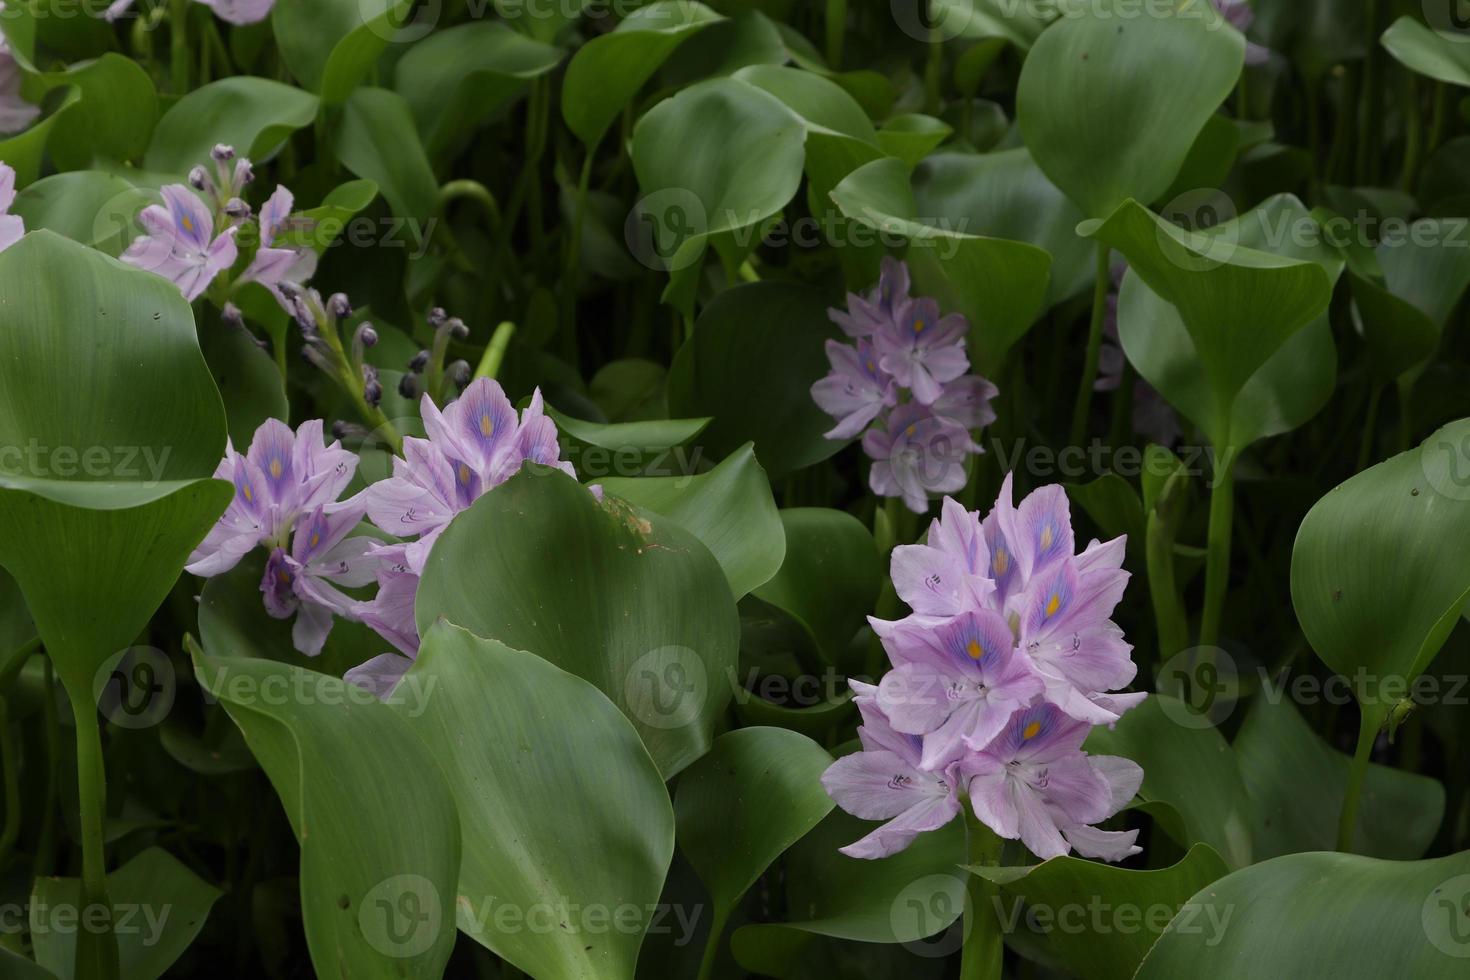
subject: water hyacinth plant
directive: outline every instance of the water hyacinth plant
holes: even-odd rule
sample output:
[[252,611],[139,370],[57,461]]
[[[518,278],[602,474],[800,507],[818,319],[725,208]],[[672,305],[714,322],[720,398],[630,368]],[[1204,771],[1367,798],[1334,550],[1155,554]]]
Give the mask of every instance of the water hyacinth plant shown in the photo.
[[1470,953],[1470,366],[1469,10],[1465,4],[1279,0],[753,4],[658,0],[628,6],[342,0],[8,0],[0,6],[0,980],[151,980],[196,977],[535,980],[1463,978]]

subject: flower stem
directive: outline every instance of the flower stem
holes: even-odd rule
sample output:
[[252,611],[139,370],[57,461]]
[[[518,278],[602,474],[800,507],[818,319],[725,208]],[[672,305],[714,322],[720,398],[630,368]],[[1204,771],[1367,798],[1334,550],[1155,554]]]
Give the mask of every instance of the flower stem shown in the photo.
[[826,0],[825,15],[826,58],[831,71],[839,71],[842,59],[844,38],[848,8],[847,0]]
[[1146,550],[1146,563],[1150,593],[1158,631],[1161,662],[1185,649],[1189,639],[1187,619],[1177,584],[1174,555],[1176,521],[1170,521],[1156,511],[1147,515]]
[[728,918],[728,910],[717,906],[714,912],[700,967],[697,976],[697,980],[711,980],[722,946],[722,939]]
[[187,20],[190,13],[189,0],[170,0],[170,31],[171,85],[175,94],[181,96],[189,92],[189,76],[190,54],[187,27]]
[[1356,822],[1357,812],[1372,747],[1386,717],[1387,709],[1375,701],[1360,701],[1360,730],[1356,750],[1350,766],[1348,782],[1339,821],[1336,849],[1342,852],[1351,852]]
[[1081,446],[1086,436],[1093,389],[1097,378],[1099,357],[1111,278],[1109,266],[1109,247],[1100,242],[1097,247],[1096,275],[1092,310],[1083,373],[1079,386],[1074,411],[1071,431],[1070,446]]
[[1230,560],[1234,488],[1234,451],[1226,439],[1223,448],[1216,447],[1215,485],[1212,490],[1207,545],[1205,591],[1199,638],[1199,646],[1213,646],[1217,644],[1225,597],[1227,592]]
[[[968,877],[965,910],[966,919],[959,980],[1001,980],[1004,942],[994,908],[999,895],[999,885],[971,872]],[[971,807],[965,803],[964,808],[967,836],[968,863],[972,866],[998,866],[1004,841],[991,829],[975,817]]]
[[1383,386],[1375,383],[1370,394],[1357,462],[1356,470],[1361,471],[1367,468],[1372,459],[1372,453],[1377,424],[1381,395]]
[[472,378],[496,378],[509,343],[516,330],[514,322],[506,321],[499,324],[490,341]]
[[0,870],[3,870],[19,837],[21,820],[21,800],[19,790],[19,762],[11,728],[9,707],[4,696],[0,694],[0,765],[3,765],[4,795],[6,809],[3,829],[0,833]]
[[107,910],[107,928],[99,932],[86,931],[86,937],[79,940],[77,954],[77,975],[94,980],[116,980],[119,974],[118,952],[111,926],[111,907],[107,892],[104,827],[106,780],[97,707],[91,700],[69,686],[68,693],[75,720],[81,841],[83,853],[82,891],[84,905],[89,908],[95,905]]

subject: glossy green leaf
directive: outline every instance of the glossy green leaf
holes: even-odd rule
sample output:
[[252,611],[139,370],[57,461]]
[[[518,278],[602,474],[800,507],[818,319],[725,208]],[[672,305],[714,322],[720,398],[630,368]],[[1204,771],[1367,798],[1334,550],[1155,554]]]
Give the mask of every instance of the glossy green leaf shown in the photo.
[[[113,908],[122,980],[155,980],[164,976],[202,930],[212,907],[223,894],[162,848],[150,847],[108,875],[108,892]],[[37,963],[57,977],[71,977],[75,973],[77,925],[59,917],[76,913],[77,921],[86,922],[81,879],[38,877],[31,898],[30,919]]]
[[110,52],[95,60],[70,66],[62,71],[41,75],[41,84],[48,88],[75,86],[81,95],[77,104],[58,121],[48,140],[48,149],[61,170],[73,170],[87,167],[97,158],[119,161],[141,159],[148,147],[158,116],[158,98],[153,82],[144,68],[129,58]]
[[1381,43],[1394,58],[1410,70],[1438,81],[1462,87],[1470,87],[1470,49],[1462,32],[1437,31],[1412,17],[1404,16],[1395,21],[1382,35]]
[[222,324],[207,324],[201,335],[201,346],[212,375],[224,401],[230,438],[235,446],[248,446],[256,429],[269,417],[289,421],[289,408],[281,375],[269,353],[261,348],[247,330],[231,328]]
[[411,0],[277,0],[271,14],[273,32],[285,63],[304,87],[319,94],[326,105],[337,105],[346,101],[353,89],[372,69],[377,60],[404,25],[412,5]]
[[883,570],[875,542],[867,527],[846,512],[822,508],[796,508],[779,512],[786,539],[785,558],[775,576],[753,592],[756,597],[790,615],[807,630],[828,664],[837,664],[868,615],[875,610]]
[[173,284],[48,232],[33,232],[0,256],[0,446],[10,447],[0,456],[0,520],[9,530],[0,540],[0,560],[18,581],[60,675],[74,697],[91,700],[93,673],[110,655],[129,646],[174,583],[187,556],[222,511],[230,495],[229,485],[209,479],[224,449],[224,412],[199,350],[189,309]]
[[1091,218],[1105,218],[1128,199],[1148,203],[1162,196],[1174,181],[1201,130],[1235,85],[1244,62],[1244,38],[1196,9],[1196,16],[1179,15],[1119,16],[1115,0],[1086,7],[1059,19],[1041,35],[1024,62],[1017,93],[1017,115],[1021,133],[1041,169]]
[[12,980],[56,980],[55,975],[23,956],[4,947],[0,947],[0,969],[6,977]]
[[[1187,376],[1191,365],[1178,332],[1150,331],[1131,344],[1128,331],[1140,323],[1155,324],[1166,318],[1163,308],[1149,322],[1119,312],[1125,351],[1144,377],[1206,431],[1217,448],[1240,447],[1283,422],[1270,416],[1299,415],[1302,407],[1285,413],[1272,403],[1279,387],[1292,396],[1292,386],[1278,384],[1267,362],[1326,310],[1336,273],[1318,261],[1278,255],[1240,244],[1235,235],[1188,232],[1129,200],[1104,222],[1087,222],[1081,230],[1123,253],[1141,282],[1177,310],[1204,384]],[[1258,399],[1241,391],[1262,372],[1267,393]],[[1265,226],[1255,220],[1241,219],[1241,238]],[[1311,348],[1322,354],[1322,340],[1331,341],[1328,334]],[[1300,350],[1287,365],[1300,367]],[[1237,436],[1234,414],[1243,416]],[[1310,409],[1316,397],[1304,399]]]
[[673,852],[674,817],[662,778],[633,728],[613,704],[592,685],[542,659],[442,623],[432,628],[400,688],[423,693],[422,699],[393,697],[394,707],[445,769],[458,806],[464,847],[456,903],[460,929],[533,977],[632,979],[642,938],[653,914]]
[[674,272],[697,264],[710,237],[739,230],[753,235],[752,228],[781,210],[795,195],[803,172],[805,125],[776,97],[734,79],[716,79],[694,85],[660,103],[642,117],[634,130],[631,153],[642,194],[638,212],[650,231],[652,253]]
[[561,438],[565,457],[569,457],[585,480],[599,480],[605,477],[633,477],[646,472],[653,477],[687,472],[697,461],[699,448],[685,448],[709,425],[709,418],[679,419],[653,419],[629,422],[601,423],[573,417],[548,406],[547,413],[556,424]]
[[617,477],[601,481],[606,493],[623,499],[643,509],[669,518],[703,542],[723,568],[734,598],[738,599],[768,583],[781,567],[787,551],[786,536],[766,476],[748,443],[708,472],[693,476],[625,478]]
[[731,697],[726,680],[735,666],[738,622],[726,577],[706,546],[676,523],[611,498],[599,504],[587,490],[563,474],[529,466],[461,513],[437,542],[429,558],[418,593],[416,615],[422,635],[441,617],[482,637],[537,654],[596,685],[631,719],[665,777],[678,772],[709,749],[714,723]]
[[1049,252],[1053,260],[1044,304],[1048,307],[1090,289],[1095,269],[1095,249],[1073,231],[1084,215],[1042,173],[1026,148],[1019,148],[980,155],[945,152],[928,157],[914,170],[913,189],[917,214],[952,219],[957,231],[1031,243]]
[[80,103],[80,93],[74,88],[68,91],[62,103],[48,116],[21,133],[0,141],[0,158],[16,171],[16,188],[23,188],[36,180],[40,175],[48,141],[52,132]]
[[[1393,344],[1395,338],[1405,336],[1388,362],[1394,367],[1418,353],[1418,359],[1410,362],[1409,381],[1415,381],[1438,345],[1439,337],[1470,285],[1470,230],[1463,219],[1424,218],[1412,223],[1403,235],[1384,239],[1374,252],[1383,274],[1383,286],[1398,303],[1391,304],[1398,315],[1388,323],[1375,323],[1372,327],[1389,327],[1391,337],[1369,339],[1370,349]],[[1425,329],[1425,320],[1433,329],[1433,343]],[[1369,294],[1355,283],[1355,296]],[[1369,333],[1370,321],[1364,317],[1365,334]]]
[[1417,449],[1402,453],[1355,476],[1329,492],[1310,511],[1299,529],[1292,554],[1291,589],[1296,615],[1313,649],[1329,667],[1351,680],[1360,701],[1381,711],[1408,692],[1406,686],[1425,670],[1446,639],[1470,593],[1470,567],[1458,557],[1470,548],[1470,477],[1466,473],[1465,445],[1470,445],[1470,421],[1462,420],[1438,430]]
[[787,852],[785,881],[788,922],[742,926],[732,937],[732,948],[738,962],[755,972],[767,972],[773,962],[779,964],[790,949],[815,935],[873,943],[905,943],[943,932],[961,916],[965,900],[964,864],[966,849],[964,822],[958,818],[939,830],[920,835],[909,848],[887,859],[872,861],[853,859],[837,851],[873,830],[873,824],[835,810]]
[[904,114],[886,121],[877,134],[878,143],[886,153],[901,160],[907,168],[912,168],[949,137],[953,131],[952,126],[940,119],[920,114]]
[[1028,868],[970,867],[971,872],[1001,884],[1004,901],[995,911],[1007,936],[1027,929],[1027,914],[1042,928],[1048,949],[1082,980],[1128,980],[1179,909],[1200,890],[1228,873],[1224,860],[1207,844],[1194,844],[1177,864],[1154,870],[1136,870],[1070,856],[1058,857]]
[[438,183],[419,137],[408,105],[401,95],[386,89],[365,87],[354,91],[344,105],[335,147],[343,165],[355,174],[376,184],[397,216],[418,221],[423,234],[428,234],[429,222],[438,208]]
[[1029,50],[1056,15],[1057,7],[1044,4],[1010,4],[1005,0],[928,0],[928,20],[920,20],[915,13],[907,15],[913,18],[912,23],[902,23],[905,29],[922,30],[932,26],[945,38],[985,39],[1002,38],[1024,52]]
[[554,69],[564,56],[560,49],[534,39],[498,21],[481,20],[433,32],[413,46],[395,66],[394,89],[407,100],[428,153],[436,160],[454,148],[480,123],[522,92],[527,82]]
[[1142,546],[1145,533],[1145,511],[1139,494],[1128,481],[1116,473],[1107,473],[1085,484],[1066,484],[1068,498],[1083,509],[1107,539],[1126,534],[1129,550]]
[[[1339,853],[1309,853],[1280,857],[1236,872],[1206,887],[1188,903],[1150,952],[1137,973],[1138,980],[1168,980],[1188,976],[1311,976],[1369,980],[1387,975],[1437,980],[1463,977],[1466,951],[1465,904],[1470,884],[1470,854],[1462,853],[1429,861],[1393,862]],[[1212,922],[1224,924],[1218,931],[1203,927]]]
[[833,762],[827,752],[809,738],[781,728],[745,728],[717,737],[710,752],[682,774],[674,803],[680,849],[711,893],[715,917],[720,921],[778,857],[816,826],[835,806],[821,786],[820,777]]
[[611,32],[591,40],[579,50],[569,63],[562,90],[561,109],[569,129],[590,147],[596,147],[615,118],[680,44],[707,26],[724,19],[697,0],[657,0],[632,12]]
[[1383,385],[1393,381],[1432,356],[1439,345],[1439,328],[1426,313],[1408,301],[1395,296],[1379,282],[1351,273],[1349,277],[1356,311],[1366,351],[1365,366],[1375,384]]
[[309,93],[269,79],[241,76],[218,80],[194,90],[172,105],[159,121],[145,159],[147,170],[184,176],[193,167],[209,161],[211,147],[220,143],[234,146],[237,151],[257,161],[270,156],[293,131],[310,125],[317,114],[318,99]]
[[843,442],[825,439],[834,422],[811,401],[810,387],[830,370],[823,343],[843,336],[827,317],[828,304],[822,292],[794,283],[762,282],[741,285],[719,294],[700,314],[693,334],[676,353],[667,383],[670,413],[682,417],[710,416],[714,419],[699,440],[708,455],[721,459],[754,441],[756,458],[774,481],[793,471],[828,458],[842,448]]
[[118,256],[142,230],[135,222],[135,215],[154,200],[152,195],[119,177],[98,171],[75,171],[51,175],[33,183],[18,194],[10,211],[23,217],[27,230],[46,229],[114,256]]
[[686,86],[700,79],[717,78],[729,75],[744,67],[757,64],[782,65],[792,58],[779,27],[760,10],[747,8],[733,11],[728,19],[707,27],[668,57],[660,81],[667,86]]
[[[904,165],[896,159],[883,159],[854,170],[831,194],[844,215],[890,234],[908,239],[906,257],[912,267],[918,293],[937,297],[943,310],[960,312],[970,320],[969,350],[972,364],[983,373],[998,368],[1010,349],[1031,326],[1043,305],[1052,257],[1042,249],[1027,243],[983,236],[968,229],[968,219],[958,228],[951,214],[921,215]],[[1004,281],[1008,288],[996,291],[990,284]]]
[[1164,827],[1184,846],[1206,842],[1233,868],[1252,863],[1250,822],[1245,787],[1234,751],[1217,729],[1209,726],[1207,717],[1193,710],[1189,704],[1165,694],[1156,694],[1129,712],[1111,729],[1099,726],[1091,732],[1086,747],[1090,753],[1122,756],[1138,763],[1144,770],[1144,781],[1137,795],[1144,801],[1166,803],[1178,814],[1181,823],[1172,827],[1167,820]]
[[[1253,705],[1233,744],[1251,806],[1255,858],[1259,861],[1293,852],[1335,849],[1338,821],[1347,786],[1350,757],[1331,748],[1310,728],[1289,699],[1291,678],[1283,678],[1276,689],[1265,688]],[[1445,810],[1445,792],[1438,780],[1370,763],[1362,790],[1353,851],[1387,859],[1410,860],[1422,857],[1437,833]]]
[[[454,918],[461,853],[460,827],[455,801],[438,760],[398,712],[362,688],[330,676],[271,661],[236,657],[228,646],[205,655],[193,649],[195,670],[204,689],[222,702],[276,789],[301,849],[300,900],[312,965],[319,976],[440,977],[455,942]],[[422,711],[429,692],[413,702]]]

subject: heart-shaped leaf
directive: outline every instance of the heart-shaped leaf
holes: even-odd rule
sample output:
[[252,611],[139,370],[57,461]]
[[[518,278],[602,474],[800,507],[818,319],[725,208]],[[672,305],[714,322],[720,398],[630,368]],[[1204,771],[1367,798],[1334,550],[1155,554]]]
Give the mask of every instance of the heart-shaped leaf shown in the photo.
[[142,232],[134,217],[153,200],[149,192],[136,187],[120,177],[98,171],[73,171],[48,176],[30,185],[18,194],[10,212],[22,216],[28,230],[46,229],[116,257]]
[[700,541],[676,523],[610,498],[602,503],[565,474],[528,466],[507,482],[484,495],[450,524],[431,552],[418,593],[416,615],[422,636],[441,617],[482,637],[535,653],[596,685],[629,717],[667,778],[708,750],[715,722],[731,696],[726,680],[735,667],[738,621],[728,583],[717,561]]
[[129,58],[110,52],[95,60],[73,65],[64,70],[39,76],[41,84],[47,88],[74,86],[80,91],[80,98],[76,106],[58,121],[48,141],[48,148],[61,170],[74,170],[86,167],[99,158],[117,161],[141,159],[148,148],[158,117],[158,98],[153,82],[144,68]]
[[188,93],[165,112],[155,130],[146,157],[146,169],[161,173],[183,175],[209,160],[211,147],[221,143],[233,146],[240,153],[258,161],[270,155],[295,130],[310,125],[317,115],[318,100],[314,95],[270,79],[240,76],[217,80]]
[[748,443],[708,472],[694,476],[615,478],[602,481],[605,492],[668,518],[699,538],[721,564],[736,600],[769,582],[781,567],[787,543],[769,483]]
[[1464,32],[1437,31],[1412,17],[1404,16],[1395,21],[1382,35],[1381,42],[1391,55],[1410,70],[1441,82],[1463,87],[1470,87],[1470,48],[1466,44],[1467,38]]
[[1026,57],[1017,91],[1017,118],[1023,138],[1043,171],[1091,218],[1106,218],[1128,199],[1150,203],[1165,193],[1174,181],[1202,128],[1235,86],[1244,62],[1244,38],[1196,7],[1194,15],[1172,9],[1147,16],[1121,16],[1117,7],[1127,0],[1116,0],[1077,8],[1044,31]]
[[408,105],[401,95],[387,89],[364,87],[354,91],[344,105],[335,148],[342,164],[355,174],[376,184],[397,216],[418,221],[423,234],[428,234],[429,223],[438,208],[438,183],[419,137]]
[[[272,661],[228,656],[229,648],[206,655],[193,647],[194,667],[203,688],[222,702],[276,789],[301,849],[300,899],[312,966],[320,976],[441,977],[455,941],[454,919],[461,854],[460,826],[455,801],[438,760],[399,713],[370,692],[337,678]],[[432,693],[403,682],[394,696],[413,701],[405,710],[422,712]]]
[[277,0],[272,11],[272,28],[283,60],[304,87],[319,94],[326,105],[337,105],[344,102],[405,25],[413,0]]
[[458,805],[464,849],[459,874],[456,905],[460,929],[533,977],[630,979],[673,853],[674,817],[661,776],[630,723],[594,686],[542,659],[441,623],[428,632],[415,664],[401,683],[425,694],[420,704],[394,698],[395,708],[443,766]]

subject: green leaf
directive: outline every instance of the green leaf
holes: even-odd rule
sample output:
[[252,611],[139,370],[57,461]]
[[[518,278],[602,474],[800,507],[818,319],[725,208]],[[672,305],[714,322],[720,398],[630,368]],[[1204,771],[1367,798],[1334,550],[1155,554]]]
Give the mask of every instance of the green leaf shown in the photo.
[[11,951],[4,947],[0,947],[0,969],[9,980],[57,980],[53,974],[19,954]]
[[1411,303],[1394,295],[1378,282],[1351,273],[1349,277],[1356,311],[1366,350],[1364,360],[1366,369],[1375,384],[1382,385],[1393,381],[1432,357],[1439,345],[1440,329],[1426,313]]
[[1330,668],[1350,679],[1361,704],[1382,711],[1408,693],[1407,686],[1426,668],[1444,642],[1470,592],[1470,566],[1459,558],[1470,546],[1470,481],[1465,474],[1465,446],[1470,443],[1470,420],[1460,420],[1437,431],[1417,449],[1402,453],[1351,478],[1320,499],[1303,521],[1292,552],[1291,591],[1296,614],[1313,649]]
[[[1022,916],[1028,915],[1045,929],[1046,947],[1082,980],[1129,980],[1177,910],[1204,887],[1228,874],[1224,860],[1207,844],[1194,844],[1177,864],[1154,870],[1135,870],[1069,856],[1055,858],[1028,868],[970,866],[969,871],[1000,884],[1010,902],[997,909],[1003,932],[1009,935],[1026,928]],[[1101,908],[1101,914],[1087,914],[1084,910]],[[1023,912],[1021,900],[1030,908]]]
[[0,141],[0,158],[16,171],[16,188],[23,188],[37,179],[41,171],[48,141],[52,132],[80,103],[80,93],[74,88],[68,91],[63,101],[49,116],[34,124],[22,133]]
[[[1282,689],[1263,691],[1252,707],[1233,744],[1251,805],[1255,859],[1262,860],[1293,852],[1335,849],[1338,821],[1348,783],[1350,757],[1329,747],[1305,722],[1286,694],[1291,679],[1281,678]],[[1354,852],[1400,861],[1419,858],[1429,849],[1445,812],[1445,789],[1436,779],[1369,763],[1358,814]]]
[[370,205],[378,197],[378,187],[372,180],[358,180],[346,181],[328,193],[319,206],[300,212],[300,216],[311,221],[310,227],[283,230],[280,241],[296,245],[312,247],[320,256],[335,243],[351,219]]
[[174,285],[47,231],[31,233],[0,255],[0,443],[14,449],[0,458],[0,560],[20,584],[45,645],[72,697],[91,701],[93,674],[112,654],[129,646],[173,585],[187,557],[226,506],[230,485],[209,479],[224,451],[224,413],[197,344],[190,310]]
[[711,236],[751,229],[778,212],[795,196],[803,172],[805,124],[777,98],[737,80],[721,78],[695,84],[658,104],[641,118],[634,130],[631,155],[643,197],[637,207],[652,236],[650,261],[658,258],[671,272],[692,267],[700,260]]
[[590,148],[598,145],[610,124],[679,45],[706,26],[725,19],[696,0],[659,0],[633,11],[611,32],[595,38],[578,50],[569,63],[562,90],[561,109],[568,128]]
[[1128,199],[1151,203],[1169,190],[1206,122],[1234,88],[1244,63],[1244,39],[1239,33],[1202,13],[1123,17],[1106,2],[1062,17],[1042,33],[1025,60],[1017,92],[1017,117],[1022,136],[1043,171],[1091,218],[1105,218]]
[[828,304],[822,293],[810,287],[793,283],[767,281],[739,285],[718,295],[702,310],[693,334],[676,353],[668,378],[669,409],[674,416],[711,416],[713,420],[700,438],[706,452],[719,459],[732,454],[749,441],[754,443],[756,457],[773,481],[834,455],[845,443],[824,438],[834,423],[811,399],[809,388],[829,371],[824,342],[843,336],[827,317]]
[[886,154],[902,161],[906,168],[911,169],[915,166],[952,134],[953,128],[947,123],[931,116],[911,113],[897,116],[887,120],[877,134],[878,143]]
[[1029,51],[1043,31],[1056,16],[1057,7],[1045,4],[1011,4],[1006,0],[928,0],[928,19],[923,20],[911,13],[912,22],[902,24],[906,32],[919,31],[921,36],[932,27],[944,37],[978,40],[1001,38],[1016,46],[1022,52]]
[[718,737],[709,753],[688,769],[680,779],[674,803],[680,849],[711,893],[716,921],[723,921],[744,894],[777,858],[818,824],[835,806],[821,786],[820,777],[833,762],[827,752],[809,738],[781,728],[745,728]]
[[932,155],[919,164],[912,179],[917,214],[944,217],[955,222],[955,230],[1029,243],[1046,250],[1053,258],[1044,304],[1047,308],[1090,289],[1095,271],[1095,249],[1072,230],[1084,219],[1082,213],[1045,177],[1025,147],[980,155],[949,152]]
[[142,232],[134,220],[138,212],[155,201],[154,196],[117,176],[97,171],[73,171],[48,176],[28,186],[17,195],[10,212],[22,216],[28,230],[46,229],[116,257]]
[[807,631],[828,664],[837,665],[868,615],[875,610],[883,569],[874,539],[866,526],[846,512],[822,508],[797,508],[780,511],[780,519],[785,531],[786,552],[777,574],[753,593],[756,597],[793,617]]
[[681,469],[696,462],[683,455],[682,448],[706,428],[711,419],[654,419],[630,422],[597,423],[567,415],[548,405],[546,411],[557,426],[566,456],[571,459],[584,479],[599,479],[605,476],[631,477],[647,470],[657,471],[656,476],[670,473],[671,458]]
[[[428,632],[415,664],[400,684],[425,693],[420,704],[394,697],[395,708],[445,768],[459,811],[464,850],[459,876],[457,909],[459,928],[531,976],[630,980],[673,853],[674,817],[662,778],[633,728],[597,688],[542,659],[441,623]],[[554,929],[538,927],[547,916],[562,916]]]
[[1470,885],[1470,852],[1429,861],[1393,862],[1339,853],[1309,853],[1280,857],[1233,873],[1198,893],[1173,921],[1141,965],[1137,980],[1171,980],[1187,976],[1272,977],[1311,976],[1369,980],[1387,975],[1433,980],[1463,977],[1466,950],[1464,905]]
[[268,418],[289,420],[289,407],[281,374],[268,353],[259,346],[247,330],[231,328],[223,324],[209,324],[202,333],[202,348],[215,382],[224,400],[230,438],[235,446],[248,446],[257,428]]
[[1245,787],[1234,751],[1217,729],[1209,726],[1209,719],[1184,702],[1165,694],[1156,694],[1124,715],[1112,729],[1099,726],[1091,732],[1085,748],[1091,753],[1122,756],[1138,763],[1144,769],[1144,781],[1137,795],[1144,801],[1167,803],[1181,818],[1178,826],[1165,821],[1165,829],[1184,847],[1202,842],[1210,845],[1232,868],[1248,865],[1252,859],[1252,845]]
[[380,56],[406,22],[412,0],[277,0],[272,12],[272,27],[282,59],[295,77],[308,89],[319,94],[325,105],[337,105],[346,101],[356,85],[370,72]]
[[[461,857],[460,827],[454,799],[439,762],[395,709],[378,701],[370,692],[337,678],[270,661],[202,653],[193,646],[194,667],[202,686],[223,703],[276,789],[301,849],[300,901],[312,966],[318,976],[440,977],[454,945],[453,919]],[[410,709],[424,710],[430,694],[402,685],[394,695],[416,698]]]
[[[1371,351],[1397,343],[1397,350],[1388,355],[1387,366],[1395,367],[1417,354],[1409,364],[1407,382],[1416,381],[1437,348],[1439,338],[1470,284],[1470,244],[1464,219],[1424,219],[1413,222],[1405,234],[1382,241],[1374,252],[1383,274],[1383,286],[1396,302],[1386,303],[1378,296],[1380,306],[1387,305],[1393,315],[1387,322],[1367,316],[1362,321]],[[1374,311],[1373,290],[1354,283],[1356,296],[1367,297],[1367,310]],[[1389,337],[1372,336],[1383,333],[1387,327]],[[1359,303],[1360,314],[1366,305]]]
[[1082,507],[1104,535],[1109,538],[1126,535],[1130,550],[1143,547],[1145,532],[1145,511],[1139,494],[1128,481],[1116,473],[1110,472],[1086,484],[1066,484],[1067,497]]
[[422,636],[441,617],[485,638],[534,653],[598,686],[631,720],[667,778],[707,751],[715,722],[730,698],[727,679],[735,666],[739,623],[727,581],[718,563],[699,540],[673,522],[612,499],[599,504],[586,489],[559,472],[531,466],[483,496],[453,521],[431,552],[418,593],[416,616]]
[[1437,31],[1412,17],[1404,16],[1395,21],[1382,35],[1381,44],[1393,57],[1410,70],[1438,81],[1462,87],[1470,87],[1470,47],[1466,46],[1464,32]]
[[41,85],[48,89],[73,85],[81,92],[78,103],[58,121],[48,141],[48,148],[60,170],[74,170],[87,167],[97,158],[119,161],[141,159],[148,147],[158,116],[158,100],[155,87],[147,71],[132,59],[110,52],[95,60],[71,66],[64,70],[40,76]]
[[428,223],[438,208],[438,183],[419,137],[407,102],[397,93],[385,89],[364,87],[353,92],[343,108],[340,128],[337,134],[336,150],[342,164],[358,176],[376,183],[397,216],[418,221],[427,234]]
[[450,154],[479,124],[522,93],[528,81],[549,72],[559,64],[564,54],[560,49],[533,39],[498,21],[478,21],[438,30],[411,47],[394,68],[394,89],[406,99],[429,154],[437,160]]
[[[1042,249],[1026,243],[976,235],[955,227],[950,215],[921,216],[903,163],[888,157],[854,170],[831,194],[845,216],[909,241],[906,256],[911,265],[918,293],[937,297],[943,310],[960,312],[970,320],[970,361],[983,373],[995,373],[1011,348],[1032,325],[1043,304],[1052,257]],[[997,291],[989,284],[1007,282],[1007,289]]]
[[234,146],[238,152],[258,161],[271,155],[293,131],[310,125],[317,115],[318,100],[315,96],[279,82],[263,78],[242,76],[222,79],[192,91],[170,107],[159,121],[145,159],[146,170],[181,175],[209,160],[211,147],[220,143]]
[[870,832],[873,825],[836,809],[788,851],[785,878],[789,922],[741,926],[731,938],[736,960],[752,972],[778,972],[789,951],[814,935],[876,943],[906,943],[944,931],[960,917],[964,905],[966,884],[960,865],[965,864],[966,846],[963,820],[956,819],[937,831],[921,834],[909,848],[889,858],[874,861],[853,859],[837,851]]
[[782,566],[787,542],[766,475],[748,443],[708,472],[695,476],[625,478],[615,477],[601,481],[605,492],[672,520],[703,542],[723,568],[733,596],[737,600],[768,583]]
[[710,25],[668,58],[660,80],[662,84],[673,87],[688,86],[697,80],[727,76],[744,67],[757,64],[783,64],[792,59],[780,29],[770,18],[757,9],[731,10],[729,19]]
[[[1205,384],[1189,389],[1188,364],[1178,332],[1149,332],[1133,344],[1123,332],[1124,350],[1146,379],[1205,430],[1217,449],[1240,448],[1273,426],[1256,399],[1242,395],[1242,390],[1291,339],[1326,310],[1336,272],[1311,259],[1290,258],[1239,244],[1235,235],[1190,233],[1129,200],[1104,222],[1087,222],[1078,230],[1124,253],[1134,273],[1148,288],[1177,309]],[[1264,226],[1263,222],[1241,220],[1242,237]],[[1238,437],[1232,419],[1238,409],[1245,418]],[[1120,333],[1131,317],[1120,313]],[[1266,387],[1274,390],[1277,386],[1271,374]],[[1162,310],[1151,322],[1163,320]]]
[[[163,849],[151,846],[107,876],[122,980],[154,980],[165,975],[201,931],[213,905],[223,894]],[[73,977],[76,967],[77,926],[51,917],[77,913],[77,921],[86,922],[80,878],[37,878],[31,898],[30,921],[37,963],[57,977]]]

